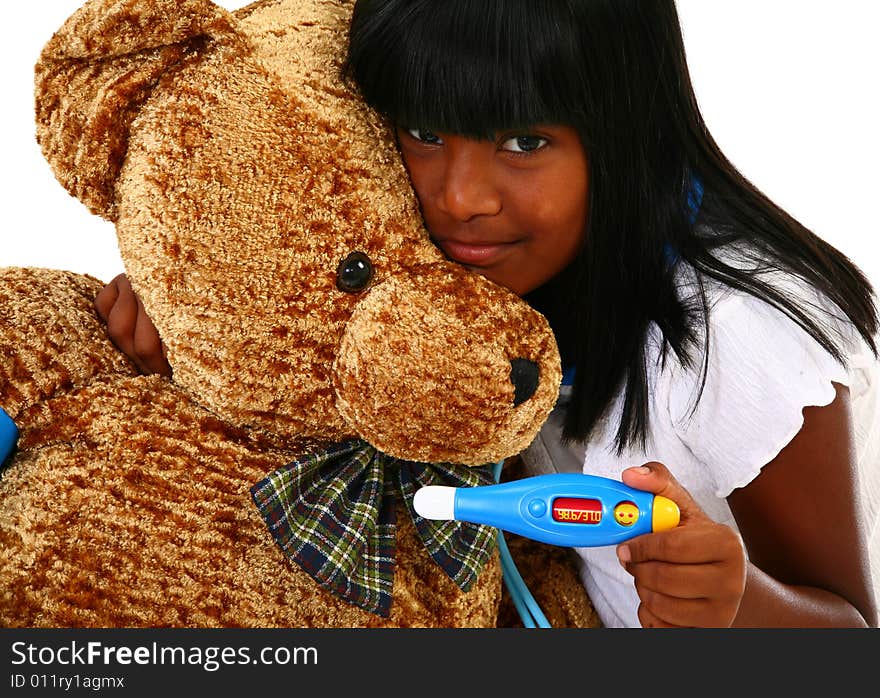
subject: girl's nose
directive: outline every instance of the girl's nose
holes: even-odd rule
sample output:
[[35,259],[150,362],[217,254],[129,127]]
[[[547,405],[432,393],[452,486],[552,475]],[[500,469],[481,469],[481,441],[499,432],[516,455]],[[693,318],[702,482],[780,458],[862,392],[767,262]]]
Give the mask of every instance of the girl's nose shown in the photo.
[[447,144],[447,155],[446,168],[438,203],[440,209],[462,223],[478,216],[495,215],[501,211],[501,196],[493,181],[491,156],[495,148],[486,148],[486,143],[469,141],[463,143]]

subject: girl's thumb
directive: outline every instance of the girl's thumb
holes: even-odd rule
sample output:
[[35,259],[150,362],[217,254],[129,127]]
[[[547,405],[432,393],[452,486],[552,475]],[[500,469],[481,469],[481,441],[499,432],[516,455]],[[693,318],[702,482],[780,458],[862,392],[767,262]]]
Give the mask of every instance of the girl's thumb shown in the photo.
[[681,522],[702,518],[707,518],[705,514],[689,493],[674,477],[665,465],[658,462],[650,462],[641,466],[625,469],[622,474],[622,480],[628,486],[670,499],[679,507],[681,514]]

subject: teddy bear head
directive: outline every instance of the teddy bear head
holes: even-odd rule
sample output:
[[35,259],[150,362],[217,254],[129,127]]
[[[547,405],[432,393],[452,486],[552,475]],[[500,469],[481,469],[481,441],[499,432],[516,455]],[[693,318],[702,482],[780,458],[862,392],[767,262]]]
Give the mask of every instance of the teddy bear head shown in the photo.
[[37,66],[37,137],[60,182],[94,212],[114,222],[125,270],[166,345],[174,379],[203,406],[237,425],[263,430],[273,438],[337,440],[358,436],[393,457],[430,462],[484,463],[517,453],[530,442],[555,402],[560,378],[559,354],[547,321],[512,293],[445,259],[428,238],[390,127],[366,106],[341,74],[352,1],[262,0],[232,14],[206,0],[90,0],[50,39]]

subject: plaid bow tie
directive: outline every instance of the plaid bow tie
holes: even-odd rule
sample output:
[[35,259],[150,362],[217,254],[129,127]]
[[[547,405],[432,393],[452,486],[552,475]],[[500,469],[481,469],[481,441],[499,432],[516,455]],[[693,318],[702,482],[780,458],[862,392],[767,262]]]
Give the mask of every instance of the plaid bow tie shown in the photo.
[[400,460],[383,454],[363,441],[357,439],[344,442],[281,467],[251,488],[251,494],[276,542],[285,554],[314,578],[320,585],[353,604],[384,617],[390,612],[395,561],[396,499],[401,496],[421,538],[431,556],[462,590],[468,591],[494,548],[496,530],[490,527],[455,521],[429,521],[415,514],[412,501],[415,491],[422,486],[437,484],[458,487],[494,484],[489,467],[476,468],[449,464],[426,464]]

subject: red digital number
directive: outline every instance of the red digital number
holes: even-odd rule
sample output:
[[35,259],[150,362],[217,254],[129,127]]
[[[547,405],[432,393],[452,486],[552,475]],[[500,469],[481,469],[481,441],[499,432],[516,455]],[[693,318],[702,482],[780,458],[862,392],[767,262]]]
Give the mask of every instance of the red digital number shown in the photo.
[[558,498],[553,501],[552,514],[554,520],[560,522],[584,524],[600,524],[602,517],[602,505],[600,500],[576,498]]

